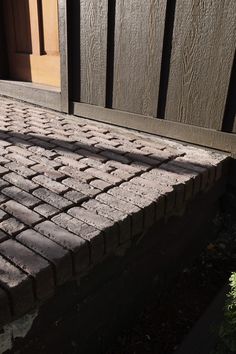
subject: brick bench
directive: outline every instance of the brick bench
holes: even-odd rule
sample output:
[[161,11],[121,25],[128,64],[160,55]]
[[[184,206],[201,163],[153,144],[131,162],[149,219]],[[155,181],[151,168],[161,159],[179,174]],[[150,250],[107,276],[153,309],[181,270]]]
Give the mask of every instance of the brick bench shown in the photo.
[[[3,98],[0,101],[0,296],[0,325],[3,329],[0,339],[5,338],[0,352],[11,348],[13,344],[9,339],[15,337],[11,325],[37,311],[37,313],[59,299],[74,297],[74,288],[68,296],[68,288],[76,282],[79,294],[81,289],[78,283],[101,268],[109,261],[117,263],[117,258],[129,259],[129,249],[136,249],[139,242],[149,243],[149,234],[158,233],[160,224],[160,235],[164,235],[169,223],[175,224],[173,217],[180,218],[182,224],[188,208],[196,201],[198,206],[193,208],[200,223],[201,207],[209,206],[206,217],[222,193],[227,175],[228,156],[220,153],[179,143],[165,139],[68,116]],[[152,244],[153,239],[150,235],[150,245],[158,248],[159,239]],[[96,290],[103,284],[102,280],[96,284]],[[124,261],[119,261],[117,268]]]

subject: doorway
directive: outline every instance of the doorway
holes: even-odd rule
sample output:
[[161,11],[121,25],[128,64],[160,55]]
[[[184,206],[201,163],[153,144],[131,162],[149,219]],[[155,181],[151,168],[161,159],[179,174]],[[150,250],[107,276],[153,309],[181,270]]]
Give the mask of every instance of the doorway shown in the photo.
[[59,88],[61,80],[60,75],[60,60],[58,18],[58,4],[57,0],[2,0],[3,20],[3,27],[6,49],[6,58],[8,73],[8,80],[12,80],[47,85]]

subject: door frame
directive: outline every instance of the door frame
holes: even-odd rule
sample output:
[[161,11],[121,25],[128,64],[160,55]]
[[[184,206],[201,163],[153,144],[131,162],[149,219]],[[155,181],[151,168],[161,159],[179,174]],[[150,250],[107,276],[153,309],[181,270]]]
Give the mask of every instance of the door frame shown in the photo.
[[[67,0],[58,0],[58,12],[59,34],[60,60],[61,64],[60,68],[61,76],[61,88],[56,88],[44,85],[40,85],[35,83],[12,81],[8,79],[0,79],[0,95],[12,97],[18,99],[48,108],[67,113],[69,112],[68,66],[68,33],[67,10]],[[4,48],[4,43],[1,43],[1,47],[3,48],[2,53],[7,53],[6,48]],[[0,26],[2,21],[2,16],[0,19]],[[3,26],[1,26],[1,30],[3,30]]]

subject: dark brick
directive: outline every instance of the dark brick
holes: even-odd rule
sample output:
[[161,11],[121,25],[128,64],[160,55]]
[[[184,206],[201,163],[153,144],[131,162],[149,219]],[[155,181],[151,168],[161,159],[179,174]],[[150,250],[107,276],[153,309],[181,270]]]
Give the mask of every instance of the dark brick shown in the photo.
[[28,311],[33,307],[34,301],[32,282],[29,276],[28,276],[16,267],[2,257],[0,255],[0,284],[3,288],[7,290],[11,299],[11,303],[13,311],[13,316],[19,316],[24,314]]
[[72,202],[61,196],[53,192],[52,192],[45,188],[39,188],[33,192],[33,195],[47,203],[59,209],[63,209],[70,206],[72,203]]
[[115,185],[121,182],[122,180],[122,179],[116,176],[114,176],[108,173],[98,170],[94,168],[88,168],[86,171],[86,173],[88,173],[94,177],[98,179],[100,179],[108,183],[113,183],[111,184]]
[[17,219],[18,219],[25,224],[30,226],[33,225],[43,219],[42,218],[39,214],[38,214],[24,206],[12,200],[11,200],[1,205],[1,207],[2,209],[13,216]]
[[91,262],[94,264],[100,261],[104,257],[105,251],[105,247],[104,236],[102,232],[94,227],[83,222],[64,213],[60,213],[51,220],[60,226],[67,228],[70,231],[81,237],[85,240],[89,241]]
[[37,188],[38,187],[37,184],[34,183],[28,179],[25,178],[13,172],[3,176],[4,180],[12,184],[21,189],[25,190],[26,192],[30,192]]
[[0,329],[4,325],[11,322],[11,313],[9,301],[7,293],[2,289],[0,289]]
[[33,230],[26,230],[16,236],[17,240],[49,261],[55,267],[56,283],[60,285],[71,279],[72,275],[72,262],[70,254],[67,250],[55,242],[39,233]]
[[46,221],[36,225],[35,230],[54,241],[65,248],[69,250],[73,253],[74,266],[76,273],[79,273],[88,267],[89,263],[89,250],[88,243],[80,237],[75,235],[62,228],[50,221]]
[[23,165],[28,167],[34,165],[35,163],[35,162],[25,157],[15,153],[10,153],[5,156],[5,157],[10,160],[13,161],[17,162]]
[[48,297],[53,295],[54,289],[54,285],[53,274],[52,269],[50,265],[46,260],[24,246],[18,242],[10,239],[0,244],[0,253],[11,262],[23,271],[33,277],[35,281],[36,291],[36,295],[39,300],[44,299]]
[[18,233],[24,229],[25,229],[25,225],[13,217],[11,217],[5,220],[0,223],[0,229],[7,233],[8,234],[12,236],[16,235]]
[[58,209],[49,204],[44,203],[39,205],[34,208],[34,211],[43,216],[46,218],[48,218],[56,214],[57,212],[58,214]]
[[92,226],[105,233],[105,248],[108,253],[112,251],[119,243],[119,231],[117,225],[117,224],[106,218],[100,215],[96,214],[96,211],[92,211],[79,207],[75,207],[68,210],[68,213],[71,215],[87,224]]
[[12,199],[26,206],[27,207],[33,207],[40,203],[39,199],[24,191],[16,187],[12,186],[10,187],[4,188],[2,191],[3,194]]
[[83,194],[91,197],[96,195],[101,192],[100,191],[100,190],[86,183],[81,182],[78,180],[72,178],[68,178],[64,180],[63,179],[62,183],[71,188]]
[[61,194],[59,193],[65,192],[69,189],[64,185],[45,176],[41,175],[38,176],[34,177],[33,180],[36,184],[37,183],[43,187],[44,187],[55,193]]
[[126,213],[131,216],[132,224],[132,234],[133,236],[139,234],[143,231],[143,226],[144,218],[143,211],[138,207],[130,203],[126,202],[106,193],[104,193],[97,196],[96,199],[101,202],[116,209]]
[[84,205],[81,205],[86,209],[93,211],[96,211],[96,213],[118,223],[119,228],[120,232],[119,233],[119,237],[120,243],[127,242],[125,241],[130,240],[131,236],[131,219],[128,214],[115,209],[110,206],[100,202],[94,199],[92,199],[82,204]]
[[65,174],[76,179],[80,180],[80,181],[88,183],[89,182],[95,178],[92,175],[87,173],[88,172],[83,172],[76,169],[70,166],[64,166],[59,169],[60,172]]
[[14,172],[15,172],[20,175],[26,178],[29,178],[35,175],[37,173],[31,169],[27,167],[17,163],[17,162],[6,163],[5,167]]

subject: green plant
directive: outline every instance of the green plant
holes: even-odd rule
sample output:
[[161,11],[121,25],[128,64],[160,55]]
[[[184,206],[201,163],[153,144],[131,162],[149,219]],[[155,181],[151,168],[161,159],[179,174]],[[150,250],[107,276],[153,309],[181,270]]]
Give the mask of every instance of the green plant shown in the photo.
[[219,330],[219,342],[215,354],[236,353],[236,272],[231,274],[230,281],[230,290],[228,294],[224,311],[224,319],[222,324]]

